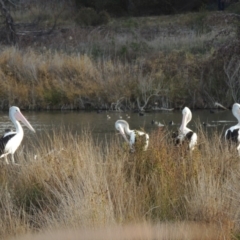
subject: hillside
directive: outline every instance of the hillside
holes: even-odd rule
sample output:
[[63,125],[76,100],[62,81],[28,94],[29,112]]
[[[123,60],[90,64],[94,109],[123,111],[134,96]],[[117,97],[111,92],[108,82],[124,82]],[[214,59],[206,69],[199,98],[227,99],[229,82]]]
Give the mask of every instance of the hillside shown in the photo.
[[17,37],[16,46],[11,46],[2,38],[0,57],[1,74],[2,78],[0,94],[0,108],[4,109],[13,104],[17,104],[21,107],[32,109],[92,109],[96,108],[117,110],[122,109],[139,109],[150,110],[157,101],[160,107],[180,108],[187,104],[192,108],[208,108],[213,107],[214,102],[219,102],[229,107],[239,99],[238,75],[239,67],[239,40],[238,36],[239,16],[230,9],[237,10],[238,2],[227,11],[213,11],[203,10],[198,12],[170,15],[139,17],[109,18],[107,24],[95,26],[85,26],[79,19],[79,13],[72,10],[70,6],[63,10],[63,6],[49,6],[44,9],[35,7],[31,7],[30,11],[22,13],[16,10],[11,13],[15,22]]

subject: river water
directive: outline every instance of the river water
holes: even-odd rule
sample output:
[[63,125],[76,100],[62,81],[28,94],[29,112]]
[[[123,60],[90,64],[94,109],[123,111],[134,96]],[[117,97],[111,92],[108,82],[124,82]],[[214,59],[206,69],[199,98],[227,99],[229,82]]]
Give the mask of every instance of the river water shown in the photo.
[[[170,112],[166,111],[154,111],[149,113],[145,113],[142,117],[138,113],[128,112],[110,112],[102,111],[100,114],[95,111],[88,112],[84,111],[45,111],[35,112],[21,111],[35,129],[37,135],[42,131],[50,131],[64,126],[66,129],[70,129],[74,132],[81,134],[82,130],[90,130],[94,136],[97,136],[100,140],[112,135],[116,133],[114,125],[115,121],[121,118],[129,122],[130,129],[143,129],[147,132],[150,133],[159,127],[151,122],[153,120],[168,126],[169,129],[177,130],[181,124],[182,116],[181,110],[175,110]],[[211,110],[192,110],[192,120],[188,125],[189,129],[196,130],[196,125],[204,122],[208,124],[205,131],[211,131],[215,129],[219,130],[219,132],[223,132],[227,128],[236,124],[237,124],[237,119],[232,114],[231,110],[215,110],[213,114]],[[10,128],[15,129],[8,116],[8,112],[0,112],[0,134],[3,135],[5,128]],[[29,138],[37,136],[31,133],[24,125],[25,136]],[[173,120],[173,126],[168,124]]]

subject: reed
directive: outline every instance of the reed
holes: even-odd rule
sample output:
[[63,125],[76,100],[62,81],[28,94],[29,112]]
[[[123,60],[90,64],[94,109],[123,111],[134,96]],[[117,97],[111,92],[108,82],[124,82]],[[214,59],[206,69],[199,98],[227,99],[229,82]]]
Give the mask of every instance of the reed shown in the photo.
[[[215,234],[217,239],[229,239],[240,231],[239,223],[239,158],[234,148],[230,151],[228,147],[217,133],[209,136],[199,127],[199,146],[190,154],[185,147],[174,147],[171,138],[171,133],[167,130],[160,129],[151,133],[149,149],[145,152],[139,151],[131,153],[127,150],[121,139],[114,137],[106,142],[99,142],[92,138],[91,133],[87,130],[80,133],[73,133],[63,127],[52,132],[43,132],[41,138],[22,150],[18,151],[17,158],[20,165],[13,166],[2,163],[0,178],[0,210],[1,214],[0,225],[0,238],[4,239],[25,234],[42,233],[46,231],[56,235],[59,229],[86,229],[98,229],[103,235],[107,229],[119,225],[123,226],[145,222],[151,233],[163,228],[169,233],[176,227],[176,232],[190,230],[185,234],[197,234],[201,231],[208,236],[208,231]],[[219,229],[216,235],[215,228]],[[213,239],[205,237],[200,239]]]

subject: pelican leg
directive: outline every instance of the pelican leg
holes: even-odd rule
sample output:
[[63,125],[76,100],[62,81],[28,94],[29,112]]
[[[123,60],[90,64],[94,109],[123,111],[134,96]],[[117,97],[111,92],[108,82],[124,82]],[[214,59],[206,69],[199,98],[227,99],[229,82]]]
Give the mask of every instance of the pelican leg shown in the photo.
[[134,153],[135,151],[135,147],[132,145],[130,145],[130,153]]
[[6,154],[4,157],[6,164],[9,164]]
[[11,159],[13,164],[15,164],[15,161],[14,156],[15,155],[11,154]]
[[237,148],[238,154],[240,157],[240,143]]

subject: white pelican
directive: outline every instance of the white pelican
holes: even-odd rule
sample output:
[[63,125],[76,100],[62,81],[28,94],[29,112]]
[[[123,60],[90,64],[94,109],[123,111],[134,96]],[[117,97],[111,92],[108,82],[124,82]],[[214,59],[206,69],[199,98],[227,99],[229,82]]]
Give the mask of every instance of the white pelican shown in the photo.
[[[226,140],[230,140],[237,143],[240,143],[240,108],[240,104],[236,103],[234,103],[232,108],[232,112],[233,114],[237,119],[238,120],[238,124],[233,126],[226,130],[225,134],[225,138]],[[237,148],[239,154],[240,156],[240,144],[239,144]]]
[[[129,129],[129,125],[127,121],[123,120],[118,120],[115,122],[115,126],[116,130],[120,132],[120,133],[129,145],[131,150],[134,151],[134,145],[136,141],[137,143],[137,138],[140,137],[144,137],[145,144],[143,148],[144,151],[146,151],[148,147],[149,143],[149,135],[146,133],[141,131],[135,130],[131,130]],[[126,135],[130,136],[129,137],[129,139],[128,139]]]
[[192,129],[187,128],[187,124],[191,121],[192,117],[192,114],[189,108],[187,107],[185,107],[182,111],[182,115],[183,115],[182,119],[182,123],[179,129],[179,135],[178,135],[176,140],[176,144],[182,143],[185,139],[186,140],[189,142],[189,146],[188,144],[190,150],[193,150],[195,146],[197,143],[197,134],[191,130]]
[[5,132],[5,133],[0,139],[0,158],[4,157],[7,164],[9,164],[7,157],[8,154],[11,154],[11,157],[12,163],[15,163],[14,156],[14,154],[17,149],[21,143],[24,135],[23,129],[20,123],[18,122],[20,121],[32,131],[35,132],[34,128],[31,125],[27,120],[22,114],[19,108],[15,106],[11,106],[9,110],[9,117],[16,129],[16,131],[11,131]]

